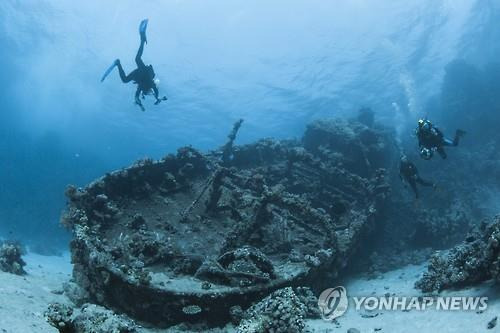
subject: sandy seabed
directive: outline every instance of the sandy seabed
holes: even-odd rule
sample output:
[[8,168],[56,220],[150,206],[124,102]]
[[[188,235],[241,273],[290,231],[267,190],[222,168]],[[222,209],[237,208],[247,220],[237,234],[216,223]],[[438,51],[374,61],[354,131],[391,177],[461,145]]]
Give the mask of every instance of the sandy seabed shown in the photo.
[[[479,286],[459,290],[442,292],[440,296],[488,296],[488,307],[484,312],[468,311],[438,311],[434,309],[428,309],[424,311],[356,311],[352,303],[346,313],[335,322],[329,322],[322,320],[307,320],[307,327],[311,332],[320,333],[346,332],[353,327],[361,332],[402,333],[422,332],[459,333],[500,332],[500,324],[492,329],[487,328],[488,322],[500,314],[499,289],[490,283],[486,283]],[[62,256],[43,256],[30,253],[25,256],[27,275],[21,276],[0,272],[0,332],[19,333],[56,332],[57,330],[48,324],[43,316],[50,302],[70,303],[63,294],[62,284],[71,278],[71,267],[69,253]],[[425,269],[425,265],[414,266],[412,265],[380,275],[377,279],[351,278],[343,282],[335,283],[332,287],[339,285],[345,286],[349,296],[382,296],[388,293],[398,296],[421,296],[419,292],[413,288],[415,282]],[[141,332],[172,332],[172,330],[152,330],[142,329]],[[228,327],[227,332],[234,331]]]
[[[346,332],[351,328],[355,328],[362,333],[380,332],[385,333],[463,333],[500,332],[500,324],[492,329],[487,328],[488,324],[492,319],[500,314],[500,302],[498,302],[499,288],[494,286],[490,283],[485,283],[477,287],[472,287],[459,290],[441,292],[438,296],[471,296],[488,297],[488,308],[483,311],[439,311],[432,307],[428,308],[424,311],[413,310],[409,311],[366,311],[362,310],[357,311],[351,301],[347,312],[337,319],[337,323],[320,320],[308,321],[308,327],[315,333]],[[413,287],[415,282],[426,269],[426,265],[410,265],[381,275],[376,279],[359,278],[347,280],[344,285],[347,290],[348,296],[368,297],[373,296],[378,297],[388,294],[403,297],[420,296],[424,295]]]
[[47,323],[44,317],[44,313],[47,309],[49,303],[56,302],[70,302],[62,293],[62,284],[70,279],[72,267],[70,263],[69,253],[62,256],[43,256],[30,253],[22,258],[27,262],[25,269],[28,275],[22,276],[6,273],[0,271],[0,332],[19,333],[56,332],[59,331]]

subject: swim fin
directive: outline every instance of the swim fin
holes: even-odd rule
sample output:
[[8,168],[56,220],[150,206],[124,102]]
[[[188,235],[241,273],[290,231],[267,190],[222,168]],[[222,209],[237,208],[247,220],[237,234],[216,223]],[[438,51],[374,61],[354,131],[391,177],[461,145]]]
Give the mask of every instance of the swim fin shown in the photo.
[[141,41],[144,41],[147,45],[146,31],[148,23],[148,19],[145,19],[141,21],[139,28],[139,32],[141,37]]
[[103,82],[106,78],[118,64],[119,62],[118,58],[117,60],[115,60],[111,66],[106,70],[101,79],[101,82]]

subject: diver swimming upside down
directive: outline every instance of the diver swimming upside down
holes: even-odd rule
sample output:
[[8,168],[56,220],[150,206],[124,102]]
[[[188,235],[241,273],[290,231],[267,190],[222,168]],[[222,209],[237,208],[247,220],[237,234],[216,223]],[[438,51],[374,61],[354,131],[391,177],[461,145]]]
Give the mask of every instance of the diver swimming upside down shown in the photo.
[[135,58],[137,68],[127,75],[125,73],[119,59],[116,59],[110,67],[105,72],[101,80],[102,83],[115,67],[118,67],[120,77],[123,83],[127,83],[131,81],[138,85],[135,94],[135,102],[144,112],[145,110],[140,98],[142,93],[143,99],[152,92],[156,100],[155,105],[156,105],[163,101],[168,99],[164,96],[160,99],[158,88],[159,80],[155,78],[155,73],[152,65],[146,66],[142,60],[142,56],[144,48],[144,44],[147,44],[146,31],[148,23],[148,19],[144,19],[140,24],[139,29],[140,38],[141,42]]

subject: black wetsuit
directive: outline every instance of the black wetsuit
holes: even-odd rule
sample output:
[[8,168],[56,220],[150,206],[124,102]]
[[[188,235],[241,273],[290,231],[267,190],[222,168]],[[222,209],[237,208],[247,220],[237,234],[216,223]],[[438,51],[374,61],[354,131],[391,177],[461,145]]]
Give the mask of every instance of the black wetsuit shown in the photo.
[[457,130],[454,140],[447,139],[442,132],[436,127],[430,125],[429,129],[418,128],[416,132],[420,148],[426,148],[431,150],[435,149],[443,159],[447,159],[447,155],[444,149],[445,146],[458,146],[460,138],[463,132],[464,131]]
[[132,71],[130,74],[126,75],[119,61],[117,65],[122,82],[127,83],[133,80],[138,86],[135,95],[136,103],[143,107],[140,101],[140,97],[141,91],[146,96],[152,89],[155,97],[158,101],[158,96],[159,92],[157,87],[153,80],[155,76],[154,70],[151,65],[146,66],[142,60],[142,56],[145,42],[145,38],[141,38],[141,43],[135,58],[136,63],[138,68]]
[[417,199],[419,198],[419,194],[417,186],[417,183],[423,186],[435,186],[432,182],[425,181],[419,176],[418,171],[416,167],[412,162],[408,161],[400,161],[400,178],[406,180],[411,187],[414,192]]

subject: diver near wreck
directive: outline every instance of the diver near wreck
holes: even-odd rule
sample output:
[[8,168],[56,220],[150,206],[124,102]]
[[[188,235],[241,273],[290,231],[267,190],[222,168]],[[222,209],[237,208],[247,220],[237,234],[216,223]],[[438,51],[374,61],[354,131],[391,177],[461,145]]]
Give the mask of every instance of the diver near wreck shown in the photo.
[[445,146],[458,146],[460,138],[464,136],[466,132],[462,130],[457,129],[453,140],[446,138],[442,132],[427,119],[420,119],[418,122],[418,126],[415,132],[417,137],[420,150],[420,155],[423,159],[428,160],[432,158],[435,151],[444,159],[446,159],[447,155],[444,149]]
[[125,73],[119,59],[116,59],[110,67],[105,72],[101,80],[102,83],[115,67],[118,67],[120,77],[123,83],[127,83],[131,81],[138,85],[135,95],[135,102],[144,112],[145,110],[140,98],[142,93],[142,99],[145,99],[145,96],[153,93],[156,100],[155,105],[159,104],[162,101],[167,100],[166,96],[159,98],[159,93],[158,88],[159,80],[155,78],[155,73],[152,65],[146,66],[142,60],[142,56],[145,44],[147,44],[146,31],[148,23],[148,19],[143,19],[140,24],[139,29],[140,38],[141,42],[135,58],[137,68],[127,75]]
[[401,181],[406,181],[410,186],[415,194],[416,199],[419,199],[419,194],[417,184],[428,187],[432,187],[436,188],[436,184],[430,182],[423,179],[419,176],[418,170],[414,164],[408,159],[406,155],[402,154],[400,160],[400,174],[399,174]]

